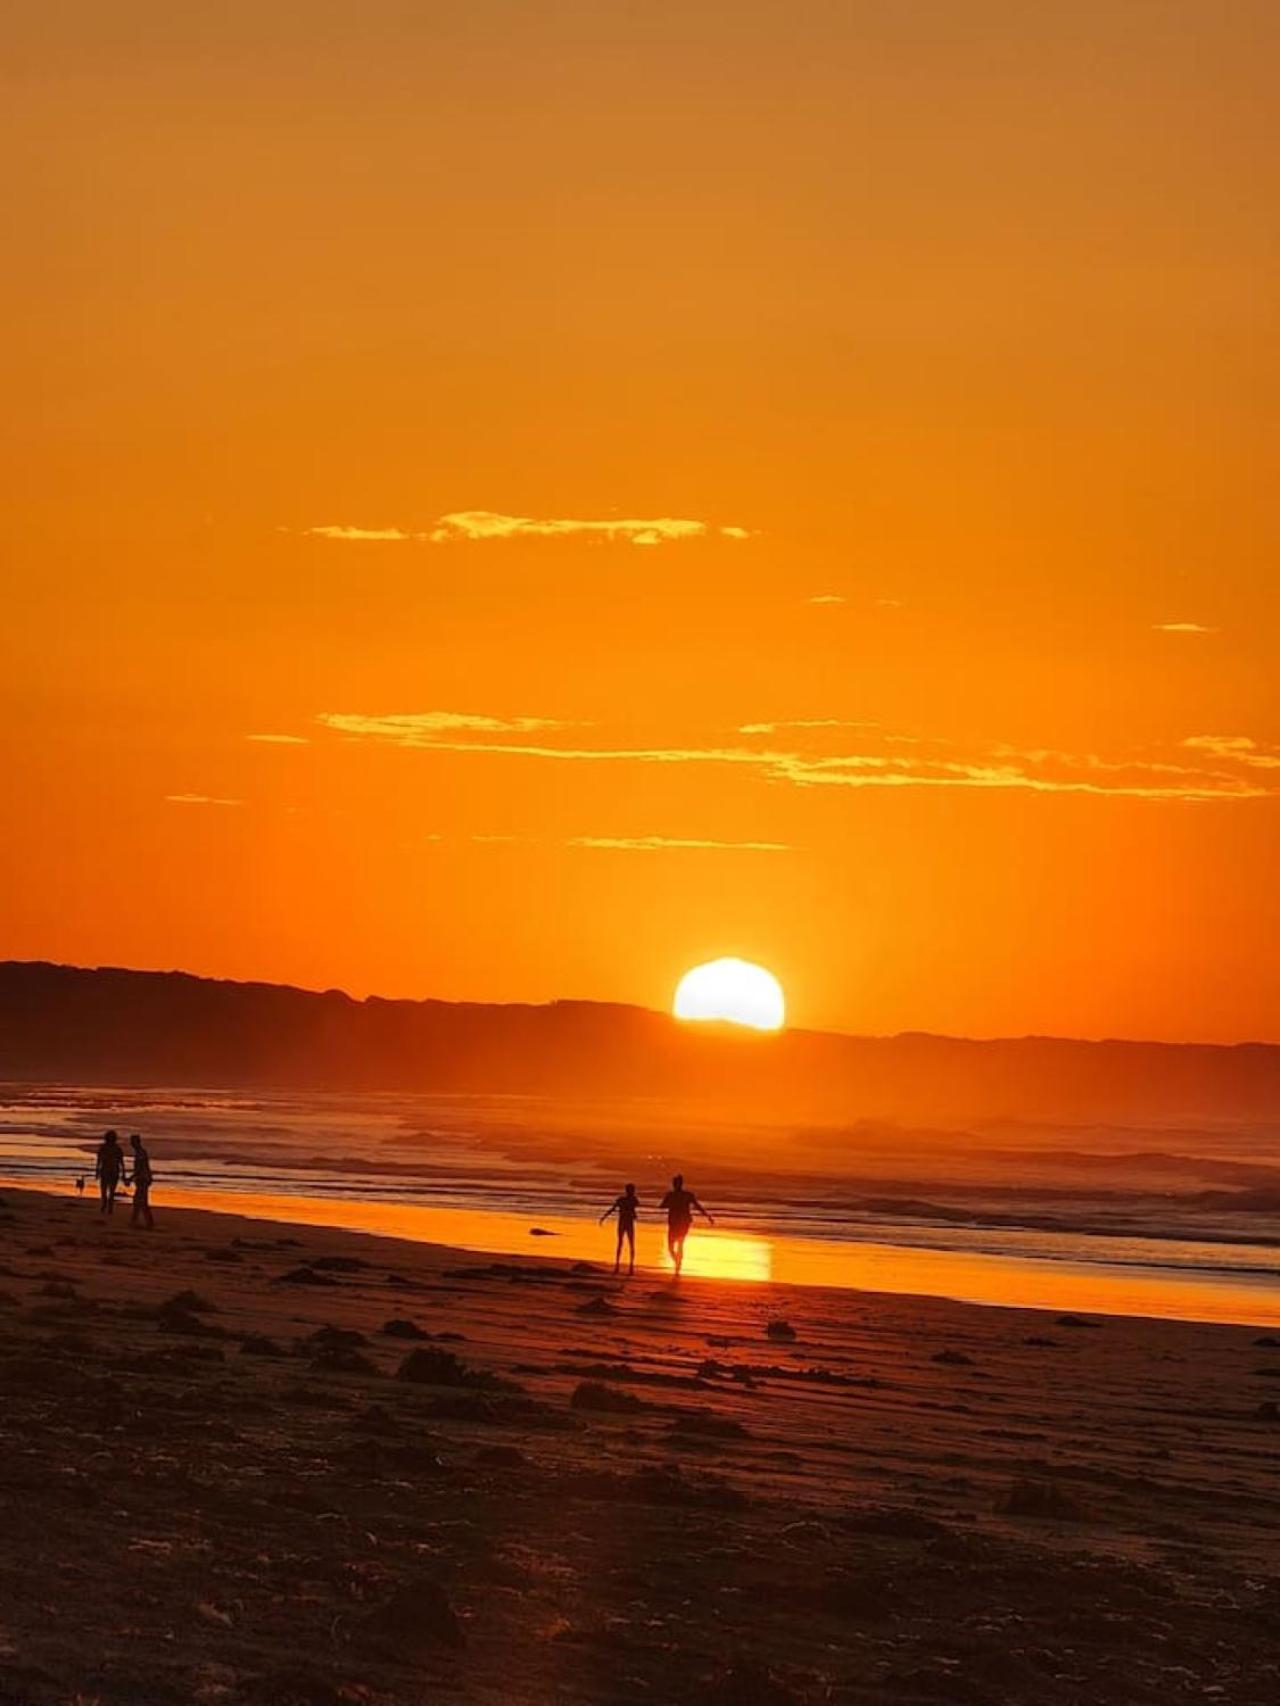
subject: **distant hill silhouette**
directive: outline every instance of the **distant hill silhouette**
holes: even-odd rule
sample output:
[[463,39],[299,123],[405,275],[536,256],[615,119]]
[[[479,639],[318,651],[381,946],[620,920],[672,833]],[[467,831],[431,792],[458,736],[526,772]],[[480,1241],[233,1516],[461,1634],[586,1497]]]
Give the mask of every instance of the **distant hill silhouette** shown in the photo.
[[530,1094],[582,1099],[636,1097],[689,1100],[764,1119],[882,1119],[943,1124],[977,1120],[1272,1119],[1280,1117],[1280,1045],[1226,1046],[1032,1038],[980,1041],[916,1034],[871,1038],[794,1030],[775,1035],[685,1024],[638,1007],[571,1001],[535,1006],[351,998],[340,992],[207,979],[183,974],[0,961],[0,1078],[98,1084],[351,1088],[449,1093]]

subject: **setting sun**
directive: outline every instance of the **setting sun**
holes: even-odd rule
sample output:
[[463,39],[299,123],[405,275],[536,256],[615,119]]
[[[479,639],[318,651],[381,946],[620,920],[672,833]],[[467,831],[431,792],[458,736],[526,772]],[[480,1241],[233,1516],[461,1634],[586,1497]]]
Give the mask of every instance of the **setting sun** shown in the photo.
[[753,963],[730,957],[703,964],[687,972],[677,987],[673,1008],[675,1017],[686,1020],[721,1020],[760,1030],[777,1030],[783,1026],[785,1018],[785,997],[779,981],[765,968]]

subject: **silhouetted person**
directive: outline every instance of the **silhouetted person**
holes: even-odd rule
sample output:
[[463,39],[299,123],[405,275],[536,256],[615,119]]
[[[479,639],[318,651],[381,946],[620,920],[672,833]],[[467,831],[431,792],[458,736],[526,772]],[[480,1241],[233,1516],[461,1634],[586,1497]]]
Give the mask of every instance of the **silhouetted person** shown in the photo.
[[121,1183],[124,1170],[124,1154],[119,1143],[118,1134],[110,1129],[105,1135],[95,1154],[94,1178],[99,1182],[101,1198],[100,1213],[108,1216],[113,1213],[115,1197]]
[[130,1143],[133,1154],[133,1169],[130,1181],[134,1192],[131,1225],[153,1229],[154,1223],[149,1200],[149,1193],[153,1178],[149,1154],[142,1142],[140,1134],[131,1134]]
[[614,1274],[619,1274],[624,1240],[629,1244],[629,1275],[634,1275],[635,1259],[635,1229],[639,1206],[635,1184],[627,1183],[623,1192],[600,1218],[600,1225],[616,1212],[618,1219]]
[[685,1189],[683,1175],[677,1174],[672,1181],[672,1189],[663,1197],[660,1206],[668,1212],[668,1247],[678,1276],[682,1268],[685,1241],[691,1228],[694,1210],[703,1215],[709,1224],[714,1224],[713,1218],[705,1209],[694,1193]]
[[75,1189],[78,1196],[83,1196],[85,1185],[85,1178],[83,1174],[77,1176],[75,1183]]

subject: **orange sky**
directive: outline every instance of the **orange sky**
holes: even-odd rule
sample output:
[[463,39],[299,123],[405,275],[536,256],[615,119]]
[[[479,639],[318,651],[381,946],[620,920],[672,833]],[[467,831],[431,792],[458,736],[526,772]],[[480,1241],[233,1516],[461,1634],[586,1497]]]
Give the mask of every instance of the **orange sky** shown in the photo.
[[688,964],[727,952],[763,960],[784,980],[793,1022],[847,1029],[1280,1038],[1275,422],[1280,14],[1271,3],[852,0],[227,1],[215,7],[21,0],[7,80],[4,455],[15,475],[7,505],[0,953],[458,998],[600,997],[663,1005]]

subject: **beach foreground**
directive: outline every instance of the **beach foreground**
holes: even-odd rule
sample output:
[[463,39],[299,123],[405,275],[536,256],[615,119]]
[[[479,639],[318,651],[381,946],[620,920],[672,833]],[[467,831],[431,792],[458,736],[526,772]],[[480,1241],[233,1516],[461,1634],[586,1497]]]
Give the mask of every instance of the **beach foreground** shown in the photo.
[[130,1231],[127,1203],[104,1225],[95,1204],[8,1190],[0,1217],[0,1699],[6,1703],[243,1702],[275,1706],[405,1706],[440,1697],[485,1702],[1060,1702],[1274,1701],[1280,1693],[1280,1337],[1254,1329],[966,1306],[924,1298],[640,1275],[620,1284],[603,1266],[481,1257],[433,1246],[164,1207],[154,1235]]

